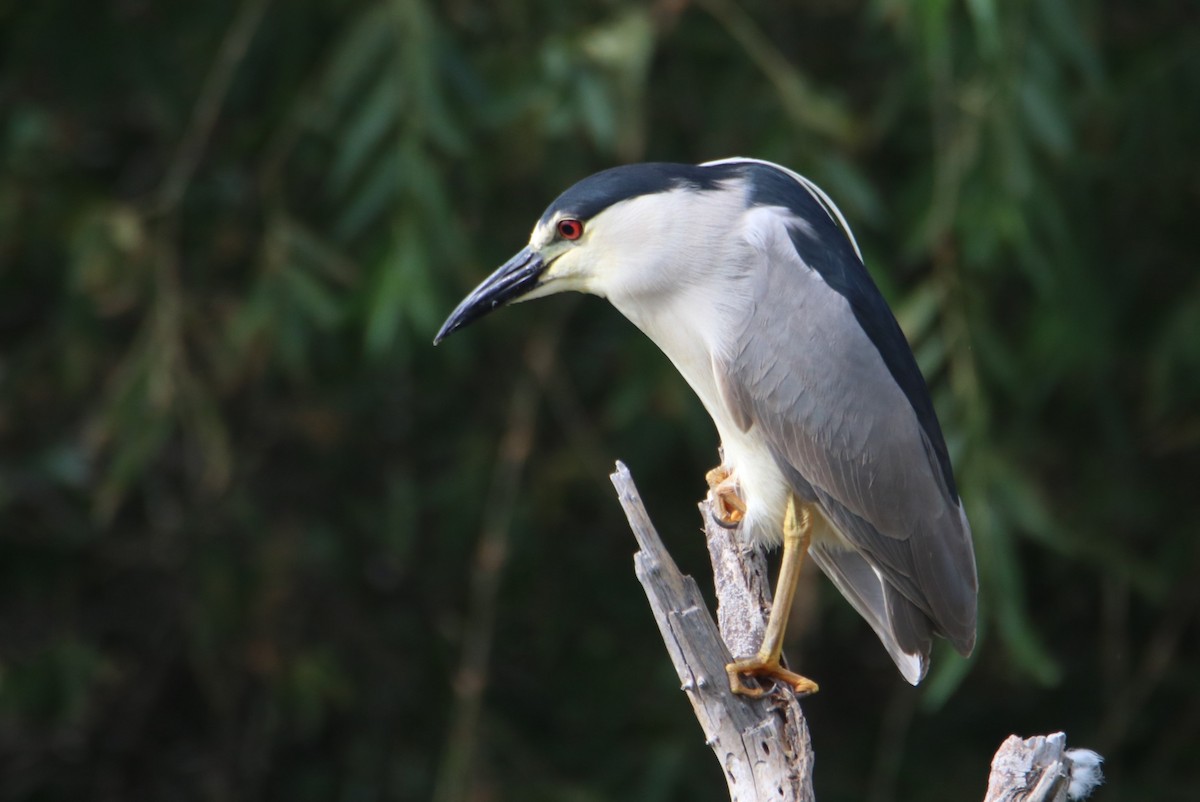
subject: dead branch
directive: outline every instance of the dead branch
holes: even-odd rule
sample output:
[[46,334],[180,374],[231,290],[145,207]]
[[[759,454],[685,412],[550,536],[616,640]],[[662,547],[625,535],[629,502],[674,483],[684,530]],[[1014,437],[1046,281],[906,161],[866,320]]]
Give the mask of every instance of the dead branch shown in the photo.
[[1066,735],[1060,732],[1046,736],[1036,736],[1023,740],[1013,734],[1003,743],[993,759],[988,791],[984,802],[1064,802],[1086,798],[1103,779],[1099,767],[1102,760],[1097,753],[1086,749],[1066,749]]
[[770,598],[765,561],[761,554],[741,548],[734,533],[713,524],[707,501],[703,505],[707,536],[717,578],[721,632],[709,613],[695,581],[680,572],[651,523],[627,468],[620,462],[611,477],[641,550],[635,556],[635,573],[644,588],[680,681],[706,736],[706,741],[722,766],[733,802],[812,802],[812,752],[808,729],[798,701],[791,692],[752,699],[735,695],[730,690],[724,666],[733,659],[725,642],[731,642],[741,655],[755,653],[765,627]]

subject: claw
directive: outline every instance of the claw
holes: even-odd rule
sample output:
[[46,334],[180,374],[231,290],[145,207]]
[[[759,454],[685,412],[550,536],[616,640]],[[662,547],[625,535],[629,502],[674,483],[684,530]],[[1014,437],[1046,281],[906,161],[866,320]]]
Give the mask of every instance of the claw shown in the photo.
[[728,517],[723,518],[715,507],[720,506],[719,502],[714,507],[711,517],[714,523],[721,528],[728,530],[737,530],[741,524],[741,516],[735,511],[728,513]]

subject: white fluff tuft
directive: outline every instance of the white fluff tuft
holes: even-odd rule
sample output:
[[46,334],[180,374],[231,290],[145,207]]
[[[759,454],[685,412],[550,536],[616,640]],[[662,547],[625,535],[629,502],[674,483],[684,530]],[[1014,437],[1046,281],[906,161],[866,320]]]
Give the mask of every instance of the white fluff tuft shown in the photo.
[[1104,780],[1101,768],[1103,757],[1093,750],[1079,748],[1065,751],[1065,756],[1071,761],[1070,782],[1067,794],[1070,800],[1079,800],[1087,798]]

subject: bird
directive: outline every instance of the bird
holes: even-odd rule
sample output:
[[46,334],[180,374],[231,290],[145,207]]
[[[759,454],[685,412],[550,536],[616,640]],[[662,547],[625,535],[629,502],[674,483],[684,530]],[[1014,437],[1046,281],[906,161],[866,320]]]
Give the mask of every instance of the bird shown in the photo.
[[781,681],[800,696],[818,690],[816,682],[783,666],[782,642],[801,564],[809,557],[873,629],[904,678],[916,686],[928,672],[933,636],[944,637],[963,656],[971,655],[976,637],[978,581],[970,527],[926,382],[891,310],[865,267],[861,251],[842,212],[815,183],[784,166],[758,159],[739,157],[695,164],[656,162],[619,165],[584,178],[559,195],[539,217],[527,245],[468,294],[436,333],[434,344],[501,306],[568,291],[604,297],[662,350],[710,414],[720,439],[721,464],[706,474],[722,525],[738,529],[749,546],[782,546],[781,569],[761,649],[727,664],[729,683],[735,693],[758,697]]

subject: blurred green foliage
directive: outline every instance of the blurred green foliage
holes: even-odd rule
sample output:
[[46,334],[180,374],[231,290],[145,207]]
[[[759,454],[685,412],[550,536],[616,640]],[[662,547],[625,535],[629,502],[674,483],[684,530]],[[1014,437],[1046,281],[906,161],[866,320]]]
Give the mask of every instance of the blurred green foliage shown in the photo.
[[725,787],[675,680],[629,565],[633,545],[605,477],[615,457],[628,461],[659,525],[686,570],[707,577],[694,504],[717,454],[710,422],[663,358],[602,302],[558,299],[492,317],[434,351],[430,336],[457,298],[518,246],[545,204],[577,178],[620,161],[757,155],[806,172],[839,201],[910,338],[936,398],[974,527],[983,589],[980,646],[969,663],[942,652],[922,689],[905,687],[869,631],[822,580],[814,580],[788,650],[826,689],[808,703],[822,801],[979,798],[991,755],[1005,735],[1065,731],[1108,757],[1105,799],[1193,799],[1200,784],[1200,649],[1200,275],[1193,227],[1200,214],[1200,11],[1180,2],[633,0],[573,4],[534,0],[217,0],[204,4],[0,2],[0,795],[7,799],[720,800]]

